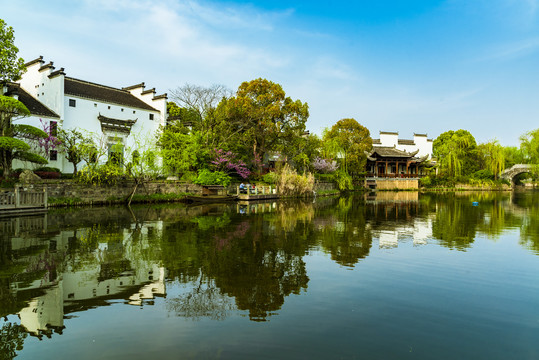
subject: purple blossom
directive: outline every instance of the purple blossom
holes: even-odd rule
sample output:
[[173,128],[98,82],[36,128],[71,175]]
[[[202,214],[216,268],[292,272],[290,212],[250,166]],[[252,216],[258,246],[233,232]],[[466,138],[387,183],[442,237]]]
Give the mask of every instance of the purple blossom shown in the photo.
[[329,173],[333,172],[337,170],[339,166],[335,160],[329,159],[325,159],[318,157],[316,157],[313,162],[312,164],[314,169],[319,172],[322,173]]
[[250,171],[242,160],[236,159],[237,155],[229,151],[226,152],[222,149],[215,149],[215,158],[210,162],[213,166],[215,171],[222,171],[228,173],[234,172],[244,179],[248,178],[251,172]]

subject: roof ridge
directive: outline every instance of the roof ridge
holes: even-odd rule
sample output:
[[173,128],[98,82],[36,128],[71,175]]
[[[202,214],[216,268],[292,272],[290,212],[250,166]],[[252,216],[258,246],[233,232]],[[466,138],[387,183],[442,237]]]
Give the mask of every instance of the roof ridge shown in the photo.
[[67,80],[71,80],[86,84],[97,86],[105,88],[112,90],[114,90],[124,93],[132,94],[129,91],[122,89],[117,88],[110,86],[96,83],[88,81],[66,76],[65,79]]

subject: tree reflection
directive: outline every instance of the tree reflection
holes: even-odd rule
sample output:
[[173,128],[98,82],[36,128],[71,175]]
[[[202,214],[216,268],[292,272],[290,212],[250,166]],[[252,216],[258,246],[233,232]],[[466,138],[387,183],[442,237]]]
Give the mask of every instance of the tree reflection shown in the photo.
[[6,321],[2,326],[0,330],[0,360],[6,360],[15,358],[17,356],[17,352],[23,350],[24,341],[27,336],[27,334],[22,326]]
[[339,198],[336,204],[329,209],[320,211],[320,215],[317,219],[318,230],[317,237],[323,250],[330,254],[332,260],[343,266],[353,267],[361,259],[365,258],[369,254],[372,244],[372,234],[367,225],[367,209],[364,203],[356,197],[349,197],[347,198]]

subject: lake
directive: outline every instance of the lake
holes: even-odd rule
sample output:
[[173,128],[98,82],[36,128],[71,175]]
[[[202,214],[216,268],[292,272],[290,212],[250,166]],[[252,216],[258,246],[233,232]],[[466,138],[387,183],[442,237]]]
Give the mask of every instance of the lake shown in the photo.
[[131,359],[137,357],[177,359],[539,359],[539,192],[420,194],[413,192],[392,192],[344,197],[319,197],[313,200],[188,206],[180,204],[62,209],[51,209],[48,214],[0,220],[0,359]]

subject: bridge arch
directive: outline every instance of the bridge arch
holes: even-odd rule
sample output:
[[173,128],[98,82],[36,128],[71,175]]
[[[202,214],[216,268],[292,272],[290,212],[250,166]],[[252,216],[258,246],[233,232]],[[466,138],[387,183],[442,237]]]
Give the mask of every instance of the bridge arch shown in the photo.
[[528,164],[516,164],[512,166],[512,167],[505,170],[500,174],[500,178],[510,181],[514,186],[514,178],[518,175],[524,173],[529,173],[533,171],[534,167],[534,165]]

